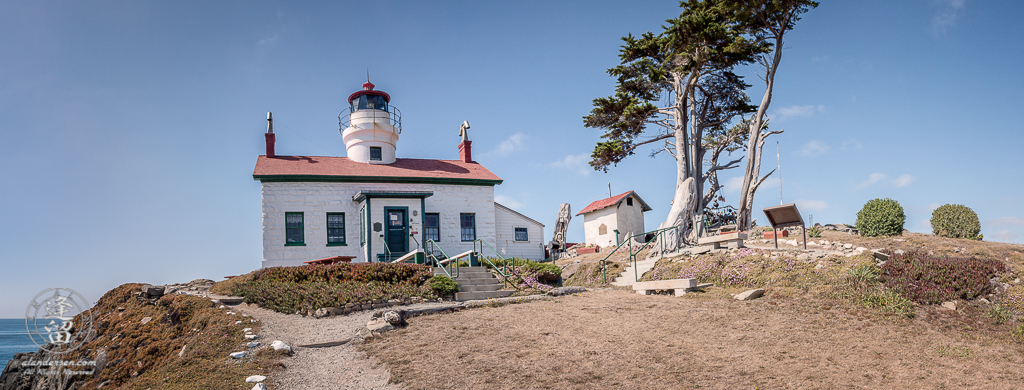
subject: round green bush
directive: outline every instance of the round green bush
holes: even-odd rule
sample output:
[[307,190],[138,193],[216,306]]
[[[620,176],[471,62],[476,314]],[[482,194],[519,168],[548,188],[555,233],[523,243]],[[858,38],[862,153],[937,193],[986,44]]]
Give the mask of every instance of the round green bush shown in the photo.
[[439,296],[444,296],[451,295],[459,291],[460,289],[459,285],[450,277],[443,275],[435,275],[427,280],[427,285]]
[[874,199],[867,202],[862,209],[858,212],[856,226],[859,232],[863,236],[888,236],[899,235],[902,233],[906,218],[904,210],[897,201],[886,198],[884,199]]
[[968,239],[981,240],[983,237],[979,234],[981,229],[979,220],[977,214],[970,208],[962,205],[952,204],[946,204],[934,210],[930,221],[931,223],[934,235],[939,236],[953,238],[964,238]]

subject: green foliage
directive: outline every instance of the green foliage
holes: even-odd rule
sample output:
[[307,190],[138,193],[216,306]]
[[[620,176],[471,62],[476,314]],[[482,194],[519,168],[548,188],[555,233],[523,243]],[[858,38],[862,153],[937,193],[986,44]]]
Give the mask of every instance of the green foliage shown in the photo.
[[1009,310],[1004,307],[1000,305],[993,305],[986,311],[985,315],[990,318],[992,318],[994,323],[997,325],[1002,324],[1008,321],[1012,318],[1012,314]]
[[856,288],[863,288],[878,283],[879,279],[879,268],[873,264],[863,264],[852,268],[848,270],[847,281]]
[[998,273],[1006,271],[1006,265],[1000,261],[992,259],[935,256],[916,251],[898,255],[892,255],[882,268],[883,282],[892,289],[899,292],[913,301],[928,304],[935,304],[945,301],[961,299],[969,300],[993,292],[993,287],[989,280]]
[[432,276],[429,267],[412,264],[359,263],[353,264],[315,265],[265,268],[253,272],[250,280],[243,280],[231,287],[231,294],[244,297],[247,303],[256,304],[267,309],[289,314],[305,310],[311,311],[321,308],[342,306],[348,303],[368,302],[379,299],[400,299],[408,297],[436,297],[432,290],[423,283]]
[[525,269],[527,274],[533,274],[539,282],[546,283],[556,283],[561,277],[561,267],[551,263],[539,263],[530,261],[523,264],[523,268]]
[[1020,343],[1024,343],[1024,324],[1021,324],[1015,328],[1012,333],[1012,336],[1014,340]]
[[807,231],[808,237],[814,238],[818,238],[821,237],[822,231],[818,226],[813,227]]
[[977,214],[970,208],[962,205],[952,204],[946,204],[934,210],[930,221],[931,223],[934,235],[939,236],[953,238],[962,238],[978,240],[982,240],[983,236],[979,234],[981,229],[979,220]]
[[906,218],[904,210],[897,201],[886,198],[884,199],[875,199],[868,201],[858,213],[857,218],[856,226],[862,236],[874,237],[875,236],[891,236],[903,234],[902,233]]
[[887,289],[882,288],[880,289],[875,289],[861,296],[857,303],[870,308],[878,309],[882,311],[896,314],[908,318],[914,318],[913,302],[897,292]]
[[453,295],[460,290],[460,286],[450,277],[443,275],[435,275],[427,280],[426,284],[438,295],[441,296]]

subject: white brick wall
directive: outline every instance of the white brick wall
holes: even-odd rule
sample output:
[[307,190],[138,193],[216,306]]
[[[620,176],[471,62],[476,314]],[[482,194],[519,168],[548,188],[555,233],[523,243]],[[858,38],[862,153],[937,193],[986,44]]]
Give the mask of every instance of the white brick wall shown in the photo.
[[[477,237],[495,243],[495,216],[493,202],[493,186],[477,186],[379,183],[322,183],[304,182],[262,183],[263,241],[263,267],[302,265],[303,261],[333,256],[356,256],[355,262],[366,261],[365,248],[359,246],[359,210],[362,204],[351,200],[358,191],[406,191],[433,192],[434,195],[425,199],[426,211],[440,213],[440,246],[449,256],[472,249],[472,242],[461,242],[460,213],[475,213]],[[383,207],[392,205],[409,207],[410,231],[418,233],[411,239],[422,243],[422,214],[419,199],[371,198],[371,222],[384,222]],[[326,212],[345,212],[347,246],[326,246]],[[305,246],[285,246],[285,212],[304,212]],[[370,231],[367,237],[372,249],[371,257],[375,258],[377,253],[384,253],[379,241],[379,233]],[[417,244],[410,240],[409,249],[417,249]]]
[[[513,257],[528,259],[537,261],[544,259],[544,253],[543,246],[545,242],[544,228],[541,224],[506,210],[499,206],[494,206],[497,231],[496,242],[488,242],[506,258]],[[515,231],[516,227],[527,228],[528,236],[528,241],[515,241]],[[483,256],[494,256],[489,250],[484,250]]]

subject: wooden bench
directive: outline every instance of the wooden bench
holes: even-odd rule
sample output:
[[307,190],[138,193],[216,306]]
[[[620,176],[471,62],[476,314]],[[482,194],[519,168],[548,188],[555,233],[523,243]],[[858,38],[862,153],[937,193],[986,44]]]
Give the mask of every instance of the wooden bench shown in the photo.
[[639,295],[648,295],[649,292],[656,290],[673,290],[676,296],[682,296],[688,291],[694,291],[714,285],[710,283],[704,284],[698,284],[696,279],[673,279],[671,280],[666,280],[642,282],[633,283],[633,288]]
[[724,245],[731,249],[744,247],[743,242],[748,237],[746,233],[738,232],[734,233],[723,234],[701,238],[697,241],[699,245],[713,244],[714,249],[721,249],[724,243]]

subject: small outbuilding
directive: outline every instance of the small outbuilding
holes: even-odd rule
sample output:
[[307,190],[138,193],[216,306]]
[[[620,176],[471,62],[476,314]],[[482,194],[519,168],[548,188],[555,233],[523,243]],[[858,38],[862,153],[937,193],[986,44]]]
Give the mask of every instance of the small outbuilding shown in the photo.
[[597,245],[603,247],[616,246],[620,241],[632,235],[645,232],[644,218],[643,213],[653,209],[632,190],[624,193],[604,199],[594,201],[577,214],[584,216],[585,243],[589,245]]

